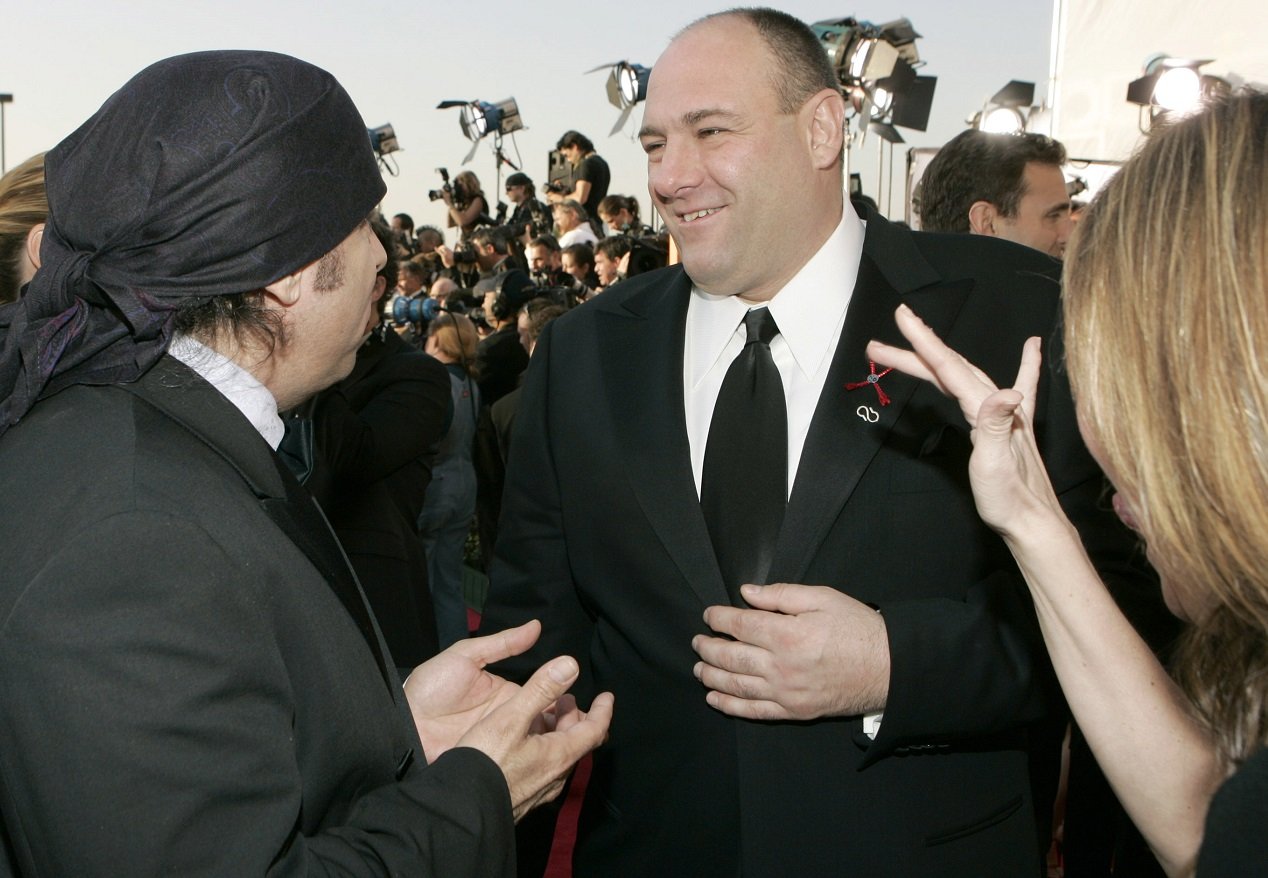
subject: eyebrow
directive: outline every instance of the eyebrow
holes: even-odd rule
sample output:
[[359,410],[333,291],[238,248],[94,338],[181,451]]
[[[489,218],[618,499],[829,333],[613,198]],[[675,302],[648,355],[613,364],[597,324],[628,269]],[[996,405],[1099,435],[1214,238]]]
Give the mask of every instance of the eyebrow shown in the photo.
[[[681,118],[682,124],[687,127],[691,127],[709,118],[718,117],[729,119],[736,119],[740,116],[732,111],[720,108],[703,108],[685,113]],[[664,132],[655,126],[644,125],[637,134],[640,138],[650,136],[663,136]]]

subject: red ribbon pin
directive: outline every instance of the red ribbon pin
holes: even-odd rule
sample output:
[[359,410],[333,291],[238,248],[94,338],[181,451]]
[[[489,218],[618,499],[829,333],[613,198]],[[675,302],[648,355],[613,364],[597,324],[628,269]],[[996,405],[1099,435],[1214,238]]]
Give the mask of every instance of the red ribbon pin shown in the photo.
[[880,379],[891,372],[893,367],[887,368],[878,373],[876,369],[876,365],[873,361],[869,361],[870,374],[863,381],[847,383],[844,388],[849,391],[869,386],[875,387],[880,406],[888,406],[892,400],[880,385]]

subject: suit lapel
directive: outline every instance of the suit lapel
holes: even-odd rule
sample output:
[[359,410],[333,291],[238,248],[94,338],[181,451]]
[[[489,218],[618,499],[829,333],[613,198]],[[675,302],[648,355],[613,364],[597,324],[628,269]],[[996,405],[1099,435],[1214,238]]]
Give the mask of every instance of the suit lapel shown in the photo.
[[264,512],[312,563],[350,614],[369,647],[390,690],[395,688],[378,636],[363,595],[340,546],[315,502],[232,405],[194,372],[171,357],[164,357],[139,381],[122,387],[138,396],[190,431],[234,468],[256,496]]
[[631,484],[643,512],[686,581],[705,606],[729,602],[695,490],[685,420],[682,381],[686,315],[691,283],[682,270],[676,270],[667,282],[651,285],[604,314],[600,326],[605,386]]
[[865,348],[871,339],[907,346],[894,321],[894,309],[904,301],[933,328],[945,337],[969,290],[965,284],[945,285],[916,248],[909,233],[874,214],[869,216],[863,254],[843,330],[804,446],[768,581],[801,582],[816,552],[921,381],[892,371],[878,382],[890,401],[882,405],[875,384],[848,390],[846,384],[864,381],[871,371]]

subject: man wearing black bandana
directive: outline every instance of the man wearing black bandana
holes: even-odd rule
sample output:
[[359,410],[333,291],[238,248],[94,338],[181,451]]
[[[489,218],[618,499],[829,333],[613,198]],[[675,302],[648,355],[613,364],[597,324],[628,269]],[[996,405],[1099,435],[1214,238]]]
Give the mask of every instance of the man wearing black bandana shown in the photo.
[[459,645],[415,670],[403,689],[359,585],[317,506],[275,452],[285,430],[277,414],[348,374],[367,330],[384,251],[364,220],[384,192],[359,113],[330,74],[289,57],[260,52],[211,52],[168,59],[142,71],[46,158],[50,213],[37,274],[23,299],[0,310],[0,544],[5,572],[0,585],[0,875],[191,874],[513,874],[512,820],[558,792],[565,770],[603,739],[612,706],[606,695],[585,716],[562,694],[577,674],[574,659],[554,659],[522,690],[482,671],[485,663],[526,650],[540,631],[536,623]]

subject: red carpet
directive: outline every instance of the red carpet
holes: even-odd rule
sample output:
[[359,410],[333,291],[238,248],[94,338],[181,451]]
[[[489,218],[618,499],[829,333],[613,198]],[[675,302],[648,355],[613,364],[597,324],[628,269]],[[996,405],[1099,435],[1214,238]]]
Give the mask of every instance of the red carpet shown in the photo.
[[[558,819],[550,856],[543,878],[571,878],[571,862],[581,804],[591,772],[591,757],[587,756],[578,763],[565,801]],[[478,630],[481,618],[480,614],[468,607],[468,627],[473,636]]]
[[578,819],[582,801],[591,771],[591,756],[586,756],[578,764],[566,799],[559,816],[549,861],[543,878],[571,878],[571,860],[576,837]]

